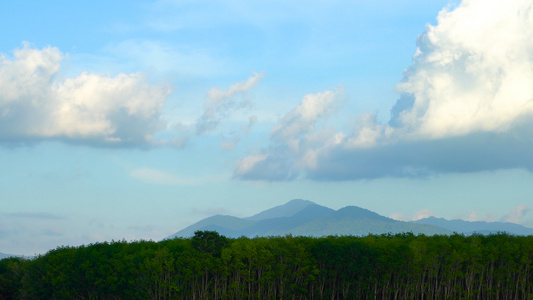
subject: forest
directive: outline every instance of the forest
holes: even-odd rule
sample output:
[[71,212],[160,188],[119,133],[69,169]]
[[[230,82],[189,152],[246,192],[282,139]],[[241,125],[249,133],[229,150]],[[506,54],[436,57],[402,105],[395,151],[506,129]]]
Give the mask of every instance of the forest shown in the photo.
[[31,259],[11,257],[0,261],[0,299],[533,299],[533,236],[514,236],[503,233],[488,235],[414,235],[410,233],[361,236],[331,236],[319,238],[288,235],[284,236],[228,239],[214,231],[197,231],[192,238],[179,238],[157,242],[151,241],[113,241],[73,247],[63,246]]

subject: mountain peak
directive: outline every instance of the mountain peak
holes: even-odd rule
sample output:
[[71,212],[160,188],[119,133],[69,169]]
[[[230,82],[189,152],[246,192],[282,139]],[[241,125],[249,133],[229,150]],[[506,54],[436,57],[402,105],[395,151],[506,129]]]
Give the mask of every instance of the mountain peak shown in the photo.
[[364,219],[375,219],[387,221],[392,221],[392,220],[386,217],[380,215],[367,209],[362,208],[357,206],[347,206],[337,210],[334,214],[334,216],[338,218],[342,218],[346,217]]
[[294,215],[311,205],[318,205],[313,202],[308,200],[298,199],[293,199],[285,204],[278,206],[272,208],[259,213],[250,217],[246,218],[247,220],[256,221],[284,217],[289,217]]
[[285,205],[304,205],[317,204],[309,200],[299,199],[295,199],[288,201]]

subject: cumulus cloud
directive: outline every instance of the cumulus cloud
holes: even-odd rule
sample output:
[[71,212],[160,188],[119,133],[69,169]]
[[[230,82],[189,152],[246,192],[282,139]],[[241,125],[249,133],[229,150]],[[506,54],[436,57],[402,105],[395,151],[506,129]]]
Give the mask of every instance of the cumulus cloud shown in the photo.
[[506,222],[510,222],[520,224],[522,221],[524,217],[531,209],[528,205],[522,204],[521,204],[512,211],[507,215],[502,218],[502,221]]
[[204,104],[204,111],[201,117],[197,121],[195,125],[197,135],[203,134],[213,130],[218,126],[221,120],[237,110],[245,107],[249,105],[248,91],[256,85],[263,76],[263,73],[255,73],[245,81],[236,83],[227,90],[221,90],[217,88],[213,88],[207,92],[207,98]]
[[322,93],[305,95],[298,106],[280,119],[277,125],[272,128],[270,136],[272,143],[271,147],[237,161],[235,168],[235,176],[244,179],[256,179],[279,180],[293,179],[297,176],[299,171],[316,166],[317,154],[325,149],[329,149],[339,143],[344,137],[336,133],[335,128],[319,126],[320,121],[336,112],[341,106],[343,99],[343,93],[340,89],[333,91],[326,91]]
[[465,135],[475,132],[506,132],[522,117],[530,118],[533,113],[533,66],[533,15],[531,2],[518,0],[505,2],[495,1],[465,0],[459,7],[451,11],[445,9],[439,13],[437,26],[430,26],[418,39],[418,47],[413,64],[404,75],[404,81],[398,85],[398,91],[414,98],[412,106],[398,113],[397,119],[403,128],[411,130],[410,134],[425,138],[438,138]]
[[426,176],[433,173],[452,172],[472,172],[516,168],[533,169],[533,159],[529,153],[533,143],[532,133],[533,117],[533,11],[533,3],[522,0],[505,1],[465,0],[455,7],[442,9],[437,18],[437,26],[430,25],[418,38],[412,65],[406,69],[397,89],[401,96],[391,110],[391,120],[386,124],[379,124],[374,113],[357,116],[356,126],[344,133],[327,126],[318,130],[314,127],[317,121],[334,112],[327,104],[327,93],[320,96],[324,100],[316,100],[310,105],[318,109],[306,110],[304,101],[294,110],[281,119],[272,129],[271,146],[241,160],[236,164],[235,176],[245,179],[286,180],[302,176],[319,180],[343,180],[392,176]]
[[61,63],[66,56],[56,48],[50,47],[35,49],[24,43],[22,48],[14,50],[12,57],[0,55],[0,140],[4,142],[17,142],[22,143],[48,139],[57,139],[80,143],[106,145],[141,145],[151,143],[155,132],[161,127],[160,114],[166,99],[171,92],[171,87],[164,85],[152,85],[141,73],[127,74],[119,74],[113,77],[87,73],[85,72],[74,78],[64,78],[60,76]]

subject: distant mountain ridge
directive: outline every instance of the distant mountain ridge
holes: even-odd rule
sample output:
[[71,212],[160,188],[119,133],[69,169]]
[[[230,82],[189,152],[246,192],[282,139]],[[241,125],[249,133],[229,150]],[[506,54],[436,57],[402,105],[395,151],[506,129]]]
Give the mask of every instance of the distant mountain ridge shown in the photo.
[[300,212],[307,207],[313,205],[318,206],[313,201],[299,199],[295,199],[290,201],[284,205],[278,206],[268,209],[253,216],[244,219],[255,221],[284,217],[289,217],[294,215]]
[[196,230],[211,230],[216,231],[225,236],[234,238],[244,236],[251,237],[284,235],[288,234],[317,237],[331,235],[360,235],[411,232],[415,234],[433,235],[438,234],[447,235],[455,233],[470,235],[474,233],[485,234],[504,232],[515,235],[533,235],[533,228],[529,228],[513,223],[491,222],[472,222],[461,220],[448,220],[441,218],[432,217],[410,222],[399,221],[388,218],[366,209],[355,206],[349,206],[336,210],[320,205],[308,200],[294,199],[285,204],[268,209],[250,217],[242,218],[224,215],[217,215],[206,218],[173,234],[167,238],[193,236]]
[[355,206],[347,206],[336,211],[308,200],[294,199],[283,205],[277,206],[246,218],[240,218],[224,215],[216,215],[202,220],[175,233],[167,238],[182,237],[190,237],[198,230],[212,230],[229,237],[236,237],[245,236],[249,237],[262,236],[271,236],[291,234],[296,235],[314,236],[318,237],[328,235],[359,235],[410,232],[429,235],[438,234],[451,234],[452,232],[444,228],[428,224],[419,224],[394,220],[380,215],[372,211]]
[[505,232],[516,235],[533,235],[533,228],[529,228],[518,224],[506,222],[493,222],[479,221],[451,220],[447,220],[443,218],[431,217],[415,221],[413,223],[433,225],[448,229],[450,231],[469,235],[474,233],[485,234],[495,234],[501,232]]
[[12,257],[19,257],[16,255],[7,254],[3,253],[0,253],[0,260],[5,258]]

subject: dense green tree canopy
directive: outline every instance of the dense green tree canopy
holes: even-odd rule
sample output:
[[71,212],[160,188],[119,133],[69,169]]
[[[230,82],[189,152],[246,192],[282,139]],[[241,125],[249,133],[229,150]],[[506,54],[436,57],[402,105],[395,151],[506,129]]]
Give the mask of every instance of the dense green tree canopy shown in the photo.
[[318,238],[285,236],[229,239],[212,231],[199,231],[190,239],[175,239],[158,242],[146,241],[100,243],[77,247],[59,247],[33,259],[11,258],[0,260],[0,299],[282,299],[463,299],[533,299],[533,236],[489,235],[416,236],[412,234],[354,236],[333,236]]

